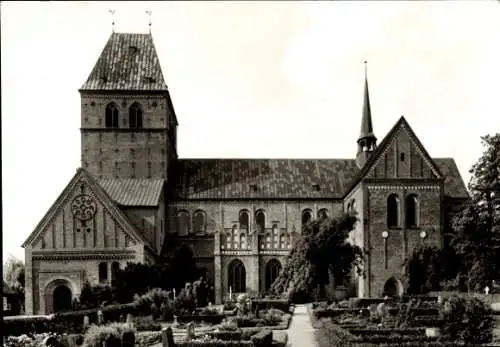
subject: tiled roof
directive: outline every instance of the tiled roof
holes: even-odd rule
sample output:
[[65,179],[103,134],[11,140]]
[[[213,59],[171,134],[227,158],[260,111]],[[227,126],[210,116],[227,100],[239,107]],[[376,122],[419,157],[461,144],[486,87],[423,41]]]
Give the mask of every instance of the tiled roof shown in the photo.
[[101,179],[97,182],[117,204],[125,206],[157,206],[161,195],[164,183],[164,179]]
[[[172,185],[177,197],[189,199],[221,199],[244,198],[341,198],[349,183],[359,170],[354,159],[203,159],[180,159],[175,176],[179,180]],[[318,191],[314,185],[319,185]]]
[[459,171],[454,159],[452,158],[433,158],[434,161],[445,179],[444,190],[445,195],[449,197],[456,198],[468,198],[469,196],[464,182]]
[[163,77],[158,57],[151,34],[143,34],[113,33],[110,37],[85,84],[82,86],[81,90],[97,90],[166,91],[167,87]]
[[[177,181],[172,182],[173,197],[185,199],[223,199],[256,198],[302,198],[306,199],[317,198],[342,198],[357,178],[359,170],[354,159],[206,159],[180,159],[174,176]],[[450,197],[463,198],[468,197],[466,189],[454,160],[450,158],[437,158],[436,164],[445,177],[445,194]],[[319,185],[318,191],[314,185]]]

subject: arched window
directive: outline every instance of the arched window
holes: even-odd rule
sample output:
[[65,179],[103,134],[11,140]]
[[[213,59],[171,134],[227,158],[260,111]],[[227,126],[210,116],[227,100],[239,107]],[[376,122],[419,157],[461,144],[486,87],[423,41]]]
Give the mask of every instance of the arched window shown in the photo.
[[119,112],[117,107],[115,103],[111,103],[106,106],[105,115],[105,127],[108,128],[118,128],[119,126]]
[[258,231],[264,231],[265,229],[265,214],[263,210],[260,210],[256,212],[255,220],[256,218],[256,225],[258,229]]
[[142,128],[143,124],[143,120],[142,109],[140,105],[141,104],[135,103],[130,106],[129,111],[129,127],[132,128]]
[[[226,247],[227,249],[231,249],[232,247],[232,240],[233,234],[232,232],[228,232],[226,235]],[[234,228],[233,231],[234,233]]]
[[246,273],[245,268],[243,264],[240,260],[236,259],[231,262],[228,269],[228,285],[233,293],[242,293],[246,292]]
[[396,194],[392,194],[388,197],[387,204],[387,226],[390,227],[399,227],[400,225],[400,205],[399,198]]
[[356,201],[353,199],[351,203],[351,211],[349,212],[354,213],[358,212],[356,210]]
[[282,235],[281,233],[279,237],[280,247],[282,249],[286,249],[286,235],[282,233]]
[[312,219],[312,213],[311,211],[307,209],[302,212],[302,226],[304,226],[308,224]]
[[241,210],[239,214],[239,220],[240,228],[243,229],[248,229],[249,225],[249,215],[248,211],[244,210]]
[[117,281],[120,269],[120,264],[117,262],[113,262],[111,268],[111,280],[112,286],[115,286]]
[[246,235],[242,234],[240,236],[240,248],[243,249],[247,249],[246,239]]
[[266,265],[265,270],[265,290],[269,290],[271,286],[274,282],[278,276],[282,268],[282,267],[279,261],[275,259],[271,259]]
[[189,234],[189,213],[186,211],[180,211],[177,215],[177,231],[180,236],[185,236]]
[[323,218],[327,218],[328,216],[328,210],[326,209],[320,209],[318,212],[318,218],[323,219]]
[[194,214],[193,219],[193,224],[194,232],[205,232],[206,230],[206,214],[205,212],[201,210],[197,210]]
[[271,233],[267,233],[266,236],[266,248],[269,249],[270,249],[272,244],[272,240]]
[[106,262],[102,262],[100,263],[99,264],[99,270],[98,268],[99,276],[99,282],[106,282],[108,279],[108,269],[107,264]]
[[409,228],[417,228],[419,223],[419,214],[418,199],[416,195],[415,194],[411,194],[406,197],[406,202],[405,206],[406,212],[406,227]]

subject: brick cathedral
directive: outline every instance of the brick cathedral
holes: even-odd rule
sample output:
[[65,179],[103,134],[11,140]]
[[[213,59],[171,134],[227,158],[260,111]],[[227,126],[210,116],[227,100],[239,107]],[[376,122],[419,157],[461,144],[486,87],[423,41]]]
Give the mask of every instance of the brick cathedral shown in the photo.
[[365,266],[366,278],[353,276],[349,291],[360,297],[380,296],[385,290],[402,293],[406,284],[404,263],[413,248],[419,244],[442,245],[446,213],[468,198],[467,190],[453,158],[432,158],[403,116],[379,143],[373,131],[367,79],[365,81],[360,134],[351,159],[183,159],[178,157],[176,137],[178,121],[162,71],[151,34],[112,33],[88,78],[79,91],[81,96],[81,167],[24,243],[26,267],[26,314],[45,314],[64,309],[80,292],[84,282],[111,283],[118,269],[128,262],[153,263],[181,244],[190,246],[199,268],[205,269],[208,280],[213,283],[216,303],[222,302],[229,291],[257,293],[267,289],[280,271],[284,260],[304,224],[322,214],[335,215],[344,211],[356,210],[359,220],[351,236],[353,242],[371,251]]

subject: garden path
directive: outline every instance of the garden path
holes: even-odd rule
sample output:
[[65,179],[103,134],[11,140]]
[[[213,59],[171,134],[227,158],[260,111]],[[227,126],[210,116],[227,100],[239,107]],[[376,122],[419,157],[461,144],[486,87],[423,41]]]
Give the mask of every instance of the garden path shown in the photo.
[[317,345],[314,333],[315,330],[312,326],[310,318],[307,312],[306,305],[296,305],[294,311],[290,326],[286,331],[288,335],[288,340],[287,347],[316,347]]

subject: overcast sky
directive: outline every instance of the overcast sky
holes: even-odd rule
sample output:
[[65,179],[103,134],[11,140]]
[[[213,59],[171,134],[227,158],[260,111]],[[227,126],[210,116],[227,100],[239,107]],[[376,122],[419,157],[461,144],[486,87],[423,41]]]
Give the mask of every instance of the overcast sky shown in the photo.
[[147,10],[152,10],[152,32],[179,121],[178,149],[180,157],[307,158],[349,158],[355,155],[361,117],[364,59],[368,60],[368,71],[375,133],[380,141],[403,114],[433,157],[454,157],[465,180],[469,180],[468,170],[481,154],[480,136],[500,131],[499,85],[500,77],[500,5],[499,1],[427,2],[200,2],[23,2],[1,1],[1,62],[3,185],[3,257],[12,254],[24,260],[23,243],[75,173],[80,163],[80,103],[78,90],[85,81],[111,33],[111,15],[107,10],[115,9],[116,32],[148,32]]

